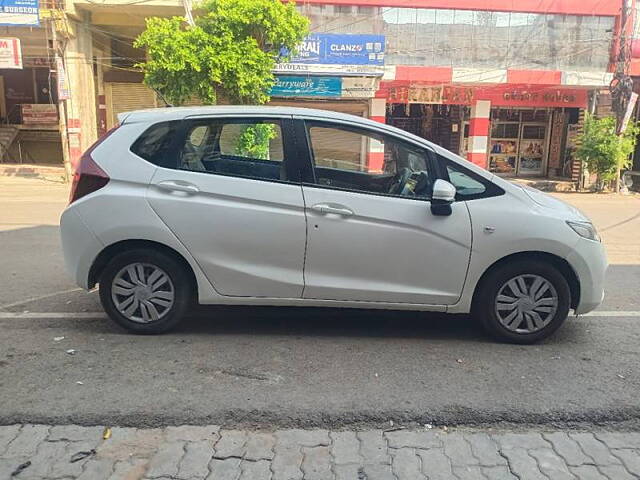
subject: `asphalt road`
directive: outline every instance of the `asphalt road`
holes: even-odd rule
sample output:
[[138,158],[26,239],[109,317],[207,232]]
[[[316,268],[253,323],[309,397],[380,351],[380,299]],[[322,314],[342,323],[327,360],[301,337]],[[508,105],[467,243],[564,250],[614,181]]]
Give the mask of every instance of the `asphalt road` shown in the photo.
[[[66,187],[32,180],[0,179],[0,424],[27,422],[151,426],[173,424],[203,424],[289,426],[379,425],[385,423],[488,424],[504,422],[563,425],[577,423],[639,422],[640,361],[640,316],[594,316],[572,319],[550,340],[532,347],[493,343],[467,316],[447,317],[405,312],[286,308],[202,308],[176,331],[161,337],[129,336],[102,316],[96,293],[77,291],[64,272],[58,239],[57,214],[65,204]],[[605,233],[605,242],[614,260],[607,279],[607,299],[600,311],[640,312],[640,199],[620,198],[601,212],[603,202],[587,197],[569,197],[590,213]],[[7,318],[7,312],[28,312],[16,318]]]

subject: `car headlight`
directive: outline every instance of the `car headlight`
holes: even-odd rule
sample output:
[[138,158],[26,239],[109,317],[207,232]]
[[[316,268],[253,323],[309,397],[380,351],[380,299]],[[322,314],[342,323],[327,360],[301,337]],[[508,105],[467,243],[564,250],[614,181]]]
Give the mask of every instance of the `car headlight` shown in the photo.
[[600,242],[601,240],[595,228],[592,223],[586,222],[579,222],[567,221],[566,223],[579,235],[584,238],[591,240]]

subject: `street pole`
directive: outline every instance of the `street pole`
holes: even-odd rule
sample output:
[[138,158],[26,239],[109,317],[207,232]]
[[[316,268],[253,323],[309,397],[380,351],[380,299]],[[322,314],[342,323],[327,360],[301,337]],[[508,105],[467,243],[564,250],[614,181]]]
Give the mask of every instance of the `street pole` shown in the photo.
[[[633,91],[633,82],[629,74],[630,50],[629,41],[627,33],[628,29],[629,9],[630,0],[622,0],[621,6],[620,31],[618,42],[618,49],[616,61],[615,73],[610,85],[610,91],[612,99],[612,108],[615,114],[616,120],[616,135],[623,136],[626,122],[624,119],[629,117],[627,110],[634,107],[630,105]],[[616,167],[617,174],[615,184],[615,192],[619,193],[620,173],[620,168]]]
[[69,148],[66,107],[65,100],[61,97],[61,93],[58,87],[60,81],[59,76],[65,74],[65,71],[58,68],[59,65],[63,65],[63,61],[58,52],[57,31],[54,18],[50,18],[49,24],[50,24],[52,31],[52,39],[54,51],[54,56],[56,67],[56,87],[58,98],[59,129],[61,137],[61,143],[63,155],[63,162],[65,170],[65,175],[67,182],[70,182],[73,176],[73,171],[71,163],[71,157]]

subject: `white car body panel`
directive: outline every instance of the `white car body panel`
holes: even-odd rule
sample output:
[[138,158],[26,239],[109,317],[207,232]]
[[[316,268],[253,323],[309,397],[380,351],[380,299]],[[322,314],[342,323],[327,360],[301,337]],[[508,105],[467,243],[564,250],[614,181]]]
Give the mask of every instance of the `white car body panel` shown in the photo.
[[[305,298],[383,302],[434,304],[453,304],[459,299],[466,275],[471,247],[471,224],[468,211],[463,201],[452,205],[452,216],[436,216],[431,213],[429,201],[390,197],[304,186],[303,191],[307,206],[308,224],[307,253],[305,268]],[[354,216],[327,215],[316,213],[310,206],[334,202],[353,211]]]
[[[251,297],[300,298],[304,287],[303,274],[305,247],[306,224],[302,191],[299,185],[207,174],[189,171],[158,168],[147,192],[147,197],[152,207],[197,260],[208,279],[221,295]],[[185,182],[198,188],[200,192],[193,194],[166,191],[157,187],[158,183],[175,180]]]
[[[607,265],[602,244],[578,236],[565,221],[588,221],[579,211],[547,195],[522,189],[419,137],[367,119],[332,112],[297,108],[244,106],[240,107],[192,107],[145,110],[118,115],[123,125],[90,154],[110,178],[107,186],[72,203],[61,218],[62,240],[66,266],[78,285],[90,289],[89,274],[92,264],[105,247],[130,239],[153,241],[173,249],[186,260],[196,276],[200,304],[295,305],[403,309],[468,313],[477,283],[489,267],[506,256],[522,252],[545,252],[566,260],[578,277],[581,293],[575,313],[586,313],[602,302],[604,275]],[[205,116],[244,116],[315,118],[354,125],[397,136],[431,150],[503,188],[505,195],[454,203],[452,216],[432,217],[428,202],[246,179],[160,168],[133,154],[128,147],[149,127],[158,122]],[[356,215],[345,220],[331,215],[320,217],[309,212],[308,207],[326,201],[347,205]],[[196,185],[201,191],[195,195],[162,193],[153,185],[164,180],[181,180]]]

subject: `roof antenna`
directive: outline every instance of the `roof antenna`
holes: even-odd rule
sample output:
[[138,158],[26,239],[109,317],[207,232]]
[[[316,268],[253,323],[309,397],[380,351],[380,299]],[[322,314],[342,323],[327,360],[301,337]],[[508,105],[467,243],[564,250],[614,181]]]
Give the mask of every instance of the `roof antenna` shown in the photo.
[[160,91],[155,88],[151,87],[154,91],[160,98],[165,104],[165,107],[174,107],[174,105],[168,102],[164,96],[162,95]]

